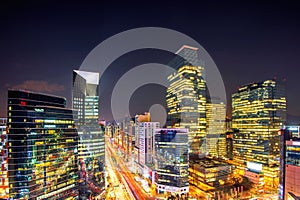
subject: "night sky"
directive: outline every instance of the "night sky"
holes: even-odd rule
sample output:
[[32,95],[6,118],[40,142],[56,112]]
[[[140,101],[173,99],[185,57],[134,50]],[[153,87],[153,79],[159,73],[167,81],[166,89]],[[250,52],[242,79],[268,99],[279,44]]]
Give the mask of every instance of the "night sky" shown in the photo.
[[[138,3],[121,3],[85,1],[75,3],[74,1],[13,1],[1,1],[0,12],[0,22],[1,26],[0,39],[1,76],[0,81],[0,116],[6,116],[6,106],[7,88],[27,88],[37,91],[64,96],[68,99],[68,106],[70,106],[72,79],[72,70],[77,69],[90,51],[101,42],[107,38],[122,31],[134,28],[151,26],[169,28],[183,33],[193,38],[206,49],[213,59],[221,72],[227,91],[228,101],[233,92],[241,85],[252,82],[261,81],[275,77],[279,79],[287,78],[287,91],[288,113],[291,120],[300,117],[299,94],[300,50],[300,3],[289,1],[264,1],[226,2],[196,1],[172,1],[168,2],[158,1],[138,1]],[[101,97],[100,113],[103,119],[110,119],[110,99],[112,88],[120,76],[133,66],[153,61],[166,62],[171,58],[167,53],[150,50],[148,51],[137,51],[124,56],[115,61],[104,74],[100,82],[100,91]],[[156,98],[145,98],[143,91],[147,91],[149,86],[142,87],[131,97],[141,104],[130,105],[132,114],[136,112],[144,112],[151,104],[162,102],[164,98],[164,88],[155,85],[150,88]]]

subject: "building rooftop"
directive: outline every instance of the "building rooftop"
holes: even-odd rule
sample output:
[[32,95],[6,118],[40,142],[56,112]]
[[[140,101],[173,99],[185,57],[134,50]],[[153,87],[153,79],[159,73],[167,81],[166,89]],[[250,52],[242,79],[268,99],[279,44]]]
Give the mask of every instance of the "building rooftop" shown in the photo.
[[192,156],[192,159],[190,156],[190,164],[194,164],[201,165],[199,166],[205,168],[209,168],[225,166],[231,165],[229,164],[219,160],[206,157],[204,158],[198,158],[198,159]]
[[92,84],[94,84],[98,85],[99,83],[99,73],[95,72],[91,72],[79,70],[72,70],[76,73],[85,79],[87,83]]
[[198,51],[198,48],[197,47],[193,47],[188,45],[184,45],[175,53],[177,54],[184,49],[188,49],[196,51]]
[[37,91],[22,89],[13,88],[9,88],[8,91],[17,92],[21,92],[30,94],[34,94],[44,96],[56,98],[60,98],[61,99],[66,100],[66,97],[60,96],[53,94],[46,93]]

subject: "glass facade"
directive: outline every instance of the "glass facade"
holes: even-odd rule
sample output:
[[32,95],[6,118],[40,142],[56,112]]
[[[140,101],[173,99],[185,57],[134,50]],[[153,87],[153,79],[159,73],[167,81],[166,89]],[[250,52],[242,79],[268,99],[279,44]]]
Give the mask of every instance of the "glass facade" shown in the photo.
[[206,112],[205,108],[206,102],[206,88],[205,81],[203,77],[203,71],[204,69],[201,65],[198,56],[198,49],[193,47],[184,46],[177,52],[177,56],[168,64],[178,71],[168,76],[169,84],[170,84],[167,90],[166,98],[167,106],[167,127],[180,128],[188,128],[189,132],[189,143],[191,152],[205,152],[206,122]]
[[266,186],[274,187],[278,187],[279,153],[279,138],[278,131],[285,122],[286,120],[286,101],[284,85],[278,81],[274,80],[266,80],[265,82],[253,83],[240,87],[237,92],[232,95],[232,128],[237,130],[233,136],[233,159],[238,166],[246,167],[245,166],[247,162],[251,162],[260,163],[264,165],[263,172]]
[[187,129],[155,129],[155,168],[156,172],[155,179],[155,184],[156,182],[158,192],[165,192],[163,191],[182,193],[187,193],[189,189],[188,174],[189,161],[188,146],[188,133]]
[[[72,106],[75,112],[74,115],[78,117],[75,119],[78,130],[79,138],[79,146],[78,151],[80,171],[80,198],[85,198],[90,195],[90,191],[95,194],[100,194],[105,189],[104,168],[105,156],[104,127],[99,125],[99,94],[98,90],[99,82],[99,73],[74,70],[73,73],[73,89],[72,93],[73,97]],[[94,185],[97,187],[90,187],[90,185]]]
[[298,141],[290,142],[287,143],[286,148],[286,164],[291,165],[297,166],[300,167],[300,138]]
[[12,90],[8,90],[8,120],[7,124],[8,128],[8,164],[9,186],[9,192],[10,198],[17,199],[63,199],[78,196],[78,173],[77,156],[78,134],[74,123],[72,110],[66,108],[66,102],[65,98],[24,91]]
[[209,155],[213,157],[225,158],[226,156],[226,139],[225,120],[224,116],[226,115],[226,107],[224,103],[219,101],[219,102],[215,101],[214,103],[211,102],[207,102],[206,107],[207,132],[206,139],[206,150]]

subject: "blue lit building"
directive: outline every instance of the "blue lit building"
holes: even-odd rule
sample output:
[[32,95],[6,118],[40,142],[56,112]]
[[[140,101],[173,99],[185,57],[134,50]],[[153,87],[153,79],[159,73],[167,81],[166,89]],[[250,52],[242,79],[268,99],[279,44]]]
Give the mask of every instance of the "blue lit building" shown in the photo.
[[78,195],[78,176],[77,153],[78,135],[74,123],[72,110],[66,108],[66,98],[19,90],[8,90],[8,97],[7,122],[8,129],[7,133],[8,137],[8,166],[9,188],[9,196],[13,199],[34,199],[38,200],[45,199],[64,199],[72,197],[76,198]]
[[164,129],[155,129],[155,157],[154,161],[155,171],[155,182],[158,193],[167,192],[181,194],[189,192],[188,169],[189,165],[188,142],[188,130],[183,128],[179,129],[166,128]]

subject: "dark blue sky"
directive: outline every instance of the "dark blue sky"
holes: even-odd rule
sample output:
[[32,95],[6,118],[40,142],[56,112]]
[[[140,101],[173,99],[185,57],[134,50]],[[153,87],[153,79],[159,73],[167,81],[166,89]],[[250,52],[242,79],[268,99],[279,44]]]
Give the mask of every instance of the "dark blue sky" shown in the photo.
[[[133,3],[120,3],[88,1],[77,3],[73,1],[2,1],[0,9],[0,21],[1,25],[0,40],[1,73],[0,86],[0,116],[5,116],[6,104],[6,91],[8,87],[32,86],[49,93],[61,95],[71,99],[72,70],[78,68],[85,57],[95,46],[105,39],[117,33],[133,28],[149,26],[165,27],[179,31],[194,38],[205,48],[214,60],[221,72],[229,96],[236,90],[239,85],[272,78],[275,76],[287,79],[287,91],[288,111],[289,115],[300,116],[300,107],[298,103],[300,97],[298,80],[300,63],[300,4],[295,1],[247,1],[242,3],[238,2],[194,1],[172,1],[168,2],[158,1],[152,1]],[[136,52],[129,56],[122,57],[112,64],[101,81],[101,114],[105,117],[110,118],[109,100],[112,87],[123,72],[120,67],[127,69],[135,65],[157,60],[168,61],[168,55],[163,56],[154,51],[144,52]],[[145,101],[147,105],[163,99],[163,89],[155,86],[158,99]],[[138,90],[134,97],[140,100],[143,96]],[[140,112],[143,108],[142,104],[131,112]]]

